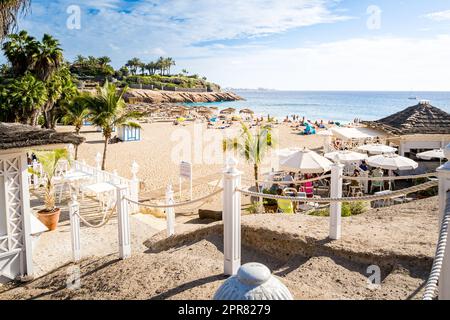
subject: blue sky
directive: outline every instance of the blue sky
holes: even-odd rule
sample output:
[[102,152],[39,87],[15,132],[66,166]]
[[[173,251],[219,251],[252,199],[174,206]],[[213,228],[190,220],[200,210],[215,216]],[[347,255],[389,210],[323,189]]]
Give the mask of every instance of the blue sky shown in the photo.
[[[176,72],[186,67],[190,72],[207,76],[211,80],[230,87],[255,88],[259,87],[294,90],[450,90],[450,0],[407,0],[403,1],[385,0],[252,0],[79,0],[58,0],[52,1],[32,0],[32,13],[20,21],[20,26],[39,38],[44,33],[49,33],[60,39],[67,59],[71,60],[78,54],[111,57],[116,68],[135,56],[147,62],[162,55],[173,57],[177,62]],[[66,10],[72,5],[80,6],[80,29],[71,29],[66,26],[70,15]]]

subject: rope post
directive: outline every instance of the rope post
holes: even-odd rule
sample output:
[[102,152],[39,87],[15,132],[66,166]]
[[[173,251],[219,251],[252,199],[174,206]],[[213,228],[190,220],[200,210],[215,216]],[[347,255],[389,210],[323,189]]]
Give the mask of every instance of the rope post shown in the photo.
[[241,194],[235,190],[241,186],[241,179],[242,173],[237,170],[237,160],[230,156],[227,161],[227,167],[224,172],[223,189],[223,212],[224,234],[224,273],[227,275],[236,275],[241,263]]
[[[329,238],[335,240],[340,239],[341,235],[341,214],[342,202],[332,202],[330,205],[330,223]],[[330,198],[342,198],[343,173],[344,165],[339,163],[334,163],[331,168],[331,183]]]
[[[171,208],[166,208],[166,212],[167,230],[167,236],[170,237],[174,235],[175,233],[175,212],[174,207],[169,207]],[[166,192],[166,205],[173,205],[174,203],[174,192],[172,188],[172,185],[168,185]]]
[[[138,202],[139,198],[139,188],[140,182],[137,176],[137,174],[139,171],[139,165],[135,162],[137,161],[133,161],[131,168],[132,177],[130,185],[130,197],[133,201]],[[139,206],[135,204],[130,204],[131,209],[131,213],[135,213],[139,211]]]
[[[447,194],[450,188],[450,161],[437,169],[439,181],[439,201],[440,223],[439,229],[440,229],[446,209],[447,205]],[[439,280],[439,300],[450,300],[450,237],[448,237],[447,240],[446,250]],[[445,149],[445,153],[446,157],[450,157],[450,144]]]
[[128,211],[128,204],[126,199],[128,188],[123,185],[118,185],[116,191],[117,189],[117,206],[118,222],[119,244],[119,255],[120,259],[128,259],[131,255],[130,226]]
[[81,257],[80,233],[80,219],[79,214],[80,206],[77,201],[77,197],[75,193],[72,193],[71,201],[69,204],[69,211],[71,231],[71,240],[72,246],[73,262],[77,262],[80,261]]

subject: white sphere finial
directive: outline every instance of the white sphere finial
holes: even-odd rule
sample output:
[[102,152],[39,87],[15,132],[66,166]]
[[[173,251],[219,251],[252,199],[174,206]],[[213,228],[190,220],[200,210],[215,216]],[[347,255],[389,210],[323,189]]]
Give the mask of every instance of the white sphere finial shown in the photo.
[[282,282],[272,275],[270,270],[265,265],[258,263],[248,263],[239,268],[237,275],[233,276],[226,280],[214,295],[214,300],[293,300],[293,296]]

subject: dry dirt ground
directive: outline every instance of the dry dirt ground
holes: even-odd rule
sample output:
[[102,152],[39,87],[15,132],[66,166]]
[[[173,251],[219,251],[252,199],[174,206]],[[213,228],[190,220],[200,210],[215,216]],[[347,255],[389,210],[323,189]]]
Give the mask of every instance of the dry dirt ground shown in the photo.
[[[328,218],[299,215],[291,216],[277,215],[256,215],[244,216],[242,220],[242,263],[256,261],[266,264],[286,285],[297,299],[420,299],[432,262],[438,231],[438,202],[436,197],[425,200],[381,209],[375,209],[363,215],[343,219],[343,236],[341,240],[331,241],[327,238]],[[144,243],[148,249],[144,252],[135,254],[128,260],[118,260],[116,255],[86,258],[79,265],[81,277],[79,288],[75,290],[68,279],[73,279],[74,265],[65,265],[29,283],[18,286],[10,285],[0,289],[0,299],[210,299],[224,280],[223,269],[222,226],[220,222],[204,224],[194,220],[179,227],[176,236],[166,239],[165,232],[158,233]],[[376,289],[369,287],[367,267],[377,265],[381,271],[381,286]]]

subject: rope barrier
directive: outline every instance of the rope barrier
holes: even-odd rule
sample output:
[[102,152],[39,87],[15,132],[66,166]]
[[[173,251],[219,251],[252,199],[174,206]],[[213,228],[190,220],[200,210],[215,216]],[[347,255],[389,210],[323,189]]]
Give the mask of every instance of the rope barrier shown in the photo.
[[116,211],[117,203],[116,201],[116,205],[113,208],[109,210],[109,214],[108,215],[106,210],[104,214],[102,220],[98,225],[94,225],[89,222],[84,218],[81,215],[79,211],[81,211],[79,209],[75,211],[75,213],[79,218],[81,222],[91,228],[100,228],[104,226],[109,222],[112,217],[114,212]]
[[432,172],[434,173],[430,173],[419,175],[400,176],[384,177],[359,177],[345,176],[341,177],[345,180],[362,181],[386,181],[403,180],[416,179],[425,178],[436,177],[438,173]]
[[359,197],[330,198],[304,198],[284,196],[275,195],[252,192],[248,190],[240,189],[235,190],[245,195],[250,196],[268,199],[279,200],[287,200],[295,202],[306,202],[304,201],[319,203],[327,203],[346,202],[369,201],[373,201],[393,198],[415,192],[428,189],[434,187],[438,185],[438,181],[430,181],[423,184],[400,190],[394,191],[389,193],[377,195],[371,195]]
[[163,208],[161,209],[172,208],[181,207],[200,202],[213,197],[219,194],[223,191],[223,188],[221,188],[216,191],[209,194],[203,197],[199,198],[189,201],[177,203],[169,205],[146,204],[136,201],[126,197],[123,198],[126,200],[130,203],[132,203],[138,205],[142,207],[153,208]]
[[246,181],[250,181],[254,183],[265,183],[282,185],[301,184],[318,181],[326,179],[331,178],[331,175],[325,175],[318,177],[304,180],[284,181],[272,181],[268,180],[266,181],[262,180],[244,179],[242,180]]
[[446,207],[442,222],[440,231],[438,244],[437,244],[435,257],[429,278],[428,279],[425,288],[425,292],[422,300],[432,300],[434,297],[437,289],[443,263],[445,255],[450,219],[450,192],[447,192],[447,199]]

